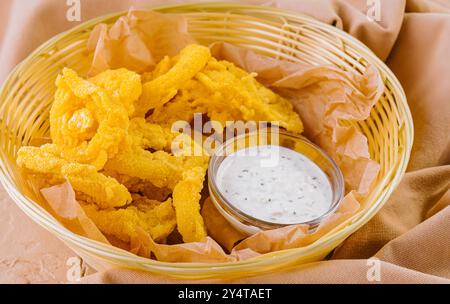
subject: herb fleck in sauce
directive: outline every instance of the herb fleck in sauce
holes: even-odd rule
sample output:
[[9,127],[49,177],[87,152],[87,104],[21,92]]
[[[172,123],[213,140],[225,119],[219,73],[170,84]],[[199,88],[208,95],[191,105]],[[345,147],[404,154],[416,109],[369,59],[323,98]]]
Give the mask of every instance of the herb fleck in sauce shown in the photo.
[[[240,150],[226,157],[221,164],[218,170],[217,177],[218,188],[225,198],[238,209],[255,218],[266,221],[281,224],[292,224],[306,222],[319,217],[329,210],[332,199],[332,191],[330,183],[326,175],[315,163],[305,156],[291,149],[275,146],[257,146]],[[269,158],[276,161],[269,165],[261,160]]]

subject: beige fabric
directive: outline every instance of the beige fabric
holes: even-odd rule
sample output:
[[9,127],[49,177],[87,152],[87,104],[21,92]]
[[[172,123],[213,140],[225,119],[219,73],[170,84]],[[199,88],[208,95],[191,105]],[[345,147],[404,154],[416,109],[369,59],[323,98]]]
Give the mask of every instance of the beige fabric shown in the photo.
[[[334,253],[331,260],[307,265],[289,271],[242,279],[234,282],[309,283],[367,283],[367,272],[371,264],[367,259],[373,256],[381,260],[381,283],[450,283],[450,179],[450,63],[448,56],[450,45],[450,2],[443,0],[385,0],[380,2],[381,18],[380,22],[370,22],[366,16],[367,0],[301,0],[259,1],[255,0],[246,2],[276,6],[308,14],[347,31],[367,44],[381,59],[385,60],[404,86],[415,124],[415,141],[407,174],[384,208],[366,225],[347,239]],[[67,258],[74,255],[66,246],[27,218],[0,189],[0,282],[64,282]],[[12,68],[41,43],[59,32],[78,24],[69,22],[65,18],[67,7],[64,0],[5,0],[0,2],[0,81],[3,81]],[[167,278],[127,270],[113,269],[108,271],[86,276],[82,282],[128,283],[137,282],[143,283],[175,282]],[[132,5],[155,4],[159,1],[105,0],[81,0],[83,21],[99,15],[125,9]]]

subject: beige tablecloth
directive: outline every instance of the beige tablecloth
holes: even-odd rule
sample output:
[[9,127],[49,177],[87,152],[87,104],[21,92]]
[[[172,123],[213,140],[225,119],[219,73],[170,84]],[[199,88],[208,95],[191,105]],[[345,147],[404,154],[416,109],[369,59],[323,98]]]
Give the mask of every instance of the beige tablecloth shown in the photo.
[[[234,282],[309,283],[368,283],[367,275],[377,282],[378,276],[370,276],[374,260],[367,260],[373,256],[380,260],[380,282],[385,283],[427,282],[450,283],[450,159],[450,0],[373,0],[297,0],[263,1],[253,0],[246,3],[276,6],[308,14],[330,24],[334,24],[358,38],[371,48],[395,73],[405,89],[415,124],[415,141],[407,174],[384,208],[365,226],[346,240],[334,253],[331,260],[307,265],[285,272],[243,279]],[[69,266],[65,263],[75,254],[62,243],[25,216],[0,188],[0,278],[0,282],[66,282]],[[67,6],[65,0],[2,0],[0,6],[0,82],[4,80],[12,68],[40,44],[56,34],[78,24],[66,19]],[[188,2],[184,1],[106,0],[80,0],[82,21],[111,12],[151,4]],[[170,279],[127,270],[114,269],[101,273],[87,272],[82,282],[170,282]],[[377,16],[376,8],[380,8],[379,21],[370,21],[366,15]]]

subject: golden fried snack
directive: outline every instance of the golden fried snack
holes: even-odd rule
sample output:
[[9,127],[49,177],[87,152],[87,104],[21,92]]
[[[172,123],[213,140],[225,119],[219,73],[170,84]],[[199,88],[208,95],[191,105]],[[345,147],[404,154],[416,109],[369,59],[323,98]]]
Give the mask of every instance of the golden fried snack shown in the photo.
[[[182,177],[182,173],[186,168],[186,164],[194,161],[202,165],[206,164],[209,156],[205,156],[200,146],[197,147],[201,154],[200,156],[185,156],[193,153],[195,144],[190,136],[178,133],[173,133],[169,130],[153,124],[148,123],[142,118],[135,118],[131,120],[128,139],[124,144],[121,151],[107,162],[105,166],[105,170],[123,175],[134,177],[150,182],[157,187],[173,189]],[[169,146],[177,135],[187,139],[192,146],[190,150],[183,148],[173,154],[160,150]],[[154,152],[147,151],[148,148],[158,150]]]
[[141,75],[123,68],[115,70],[107,70],[89,79],[89,81],[95,84],[105,90],[111,98],[115,99],[124,105],[130,117],[135,111],[135,103],[142,94]]
[[[196,79],[209,89],[210,94],[215,94],[220,93],[221,98],[212,98],[208,108],[208,116],[213,120],[217,120],[225,124],[225,119],[232,120],[277,122],[282,127],[292,132],[299,133],[303,132],[303,125],[298,115],[293,109],[292,104],[287,100],[283,98],[261,84],[250,74],[231,63],[226,61],[218,61],[213,58],[210,63],[206,68],[196,75]],[[230,117],[226,114],[231,113]]]
[[128,138],[123,144],[122,150],[105,164],[105,170],[112,172],[138,178],[147,181],[160,188],[167,187],[172,189],[181,177],[182,163],[180,159],[164,151],[160,151],[152,152],[145,150],[146,148],[161,149],[168,145],[167,133],[159,126],[146,123],[144,119],[138,118],[132,120]]
[[169,71],[172,66],[172,61],[169,56],[165,56],[156,66],[151,72],[147,72],[142,74],[142,83],[145,83],[153,80],[161,76]]
[[183,173],[183,179],[175,186],[173,194],[173,203],[175,210],[178,230],[182,236],[184,242],[196,242],[204,240],[206,236],[206,232],[203,219],[200,213],[200,206],[199,202],[201,197],[200,193],[202,189],[206,170],[204,167],[195,167]]
[[160,125],[156,124],[147,123],[144,118],[133,118],[130,122],[129,132],[129,136],[132,137],[133,144],[142,148],[145,149],[162,150],[168,147],[170,142],[174,136],[169,129],[161,127]]
[[[146,119],[150,122],[168,127],[178,120],[191,121],[195,113],[206,113],[210,119],[219,122],[225,127],[227,121],[265,121],[278,124],[290,131],[298,133],[303,132],[303,126],[299,117],[294,111],[290,102],[269,90],[255,80],[254,75],[250,74],[231,63],[210,58],[205,67],[179,89],[177,94],[173,99],[161,106],[155,108],[153,113]],[[167,59],[161,64],[162,68],[157,68],[159,74],[167,69]]]
[[137,110],[134,116],[144,116],[149,110],[163,105],[175,96],[180,88],[188,81],[194,77],[206,64],[211,57],[210,50],[206,47],[193,44],[184,48],[177,57],[171,60],[175,63],[167,72],[143,85],[143,93],[139,101]]
[[50,126],[51,136],[54,144],[61,148],[61,156],[66,159],[86,164],[93,164],[97,169],[101,169],[109,157],[113,156],[118,152],[119,146],[126,134],[129,123],[127,111],[124,105],[115,98],[111,98],[105,90],[94,84],[81,78],[72,70],[65,68],[56,81],[57,89],[54,102],[50,112]]
[[105,164],[105,170],[117,172],[117,173],[139,178],[150,182],[154,185],[160,188],[167,187],[172,189],[181,178],[182,164],[181,160],[163,151],[159,151],[152,153],[143,149],[133,148],[126,148]]
[[56,151],[53,144],[45,145],[41,148],[35,147],[23,147],[18,151],[17,164],[21,167],[26,168],[34,172],[44,174],[51,174],[57,177],[62,177],[67,179],[75,190],[83,193],[91,197],[100,208],[106,208],[123,206],[131,203],[131,196],[126,187],[117,182],[114,178],[109,177],[97,172],[94,166],[81,164],[67,161],[54,155],[51,151]]
[[276,94],[262,85],[250,74],[231,63],[210,58],[206,66],[180,88],[177,95],[170,101],[163,105],[155,108],[152,114],[146,119],[150,122],[165,125],[170,125],[178,120],[191,121],[195,113],[206,113],[210,119],[219,122],[225,127],[227,121],[263,121],[277,123],[289,131],[299,133],[303,132],[303,125],[298,115],[289,101]]
[[[209,90],[198,81],[192,78],[190,81],[186,82],[175,97],[169,102],[162,106],[155,108],[152,114],[146,119],[152,123],[159,124],[163,126],[170,127],[175,121],[184,121],[191,122],[195,113],[208,113],[208,104],[213,98],[217,98]],[[193,92],[197,92],[194,96]]]
[[117,209],[99,210],[95,205],[89,204],[83,204],[82,207],[86,213],[93,221],[103,233],[114,236],[125,242],[129,242],[133,237],[137,236],[136,229],[139,227],[149,233],[153,240],[160,242],[164,241],[167,236],[173,231],[176,225],[175,213],[173,209],[171,198],[162,203],[156,202],[149,204],[147,209],[134,206],[130,206],[124,209]]
[[141,211],[147,211],[153,209],[158,206],[163,202],[169,199],[168,197],[161,201],[153,199],[151,199],[143,195],[137,193],[133,193],[132,196],[133,201],[131,206],[135,206],[136,207]]
[[[177,156],[181,156],[192,155],[192,149],[196,149],[196,151],[201,151],[202,147],[202,143],[196,143],[193,138],[193,135],[189,134],[181,133],[177,131],[172,131],[171,127],[153,123],[148,122],[143,118],[134,118],[130,120],[129,134],[128,138],[134,146],[144,149],[159,150],[163,150]],[[180,149],[173,149],[172,145],[174,142],[179,143],[184,143],[186,146],[176,147]],[[201,133],[199,137],[203,137]]]
[[137,199],[133,196],[139,193],[146,197],[146,198],[158,201],[164,201],[172,194],[172,190],[166,187],[162,188],[159,188],[147,181],[145,181],[136,177],[133,177],[126,175],[119,174],[115,172],[105,171],[104,174],[111,177],[115,178],[118,182],[124,185],[130,192],[132,196],[133,202]]

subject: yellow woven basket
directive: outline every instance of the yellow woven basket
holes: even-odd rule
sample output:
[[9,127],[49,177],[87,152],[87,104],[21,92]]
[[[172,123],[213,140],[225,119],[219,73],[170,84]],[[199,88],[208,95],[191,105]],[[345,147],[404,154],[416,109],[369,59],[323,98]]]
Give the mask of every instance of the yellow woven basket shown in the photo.
[[1,88],[0,97],[0,179],[6,190],[21,209],[35,221],[57,236],[98,271],[110,267],[123,267],[139,269],[180,278],[230,278],[245,275],[253,275],[323,259],[346,238],[369,220],[381,208],[397,185],[407,166],[413,139],[413,125],[405,95],[398,81],[389,69],[367,47],[351,36],[335,28],[303,15],[273,8],[225,3],[203,3],[197,4],[168,6],[155,8],[159,12],[182,14],[188,19],[188,30],[199,42],[206,45],[215,41],[226,41],[278,59],[315,64],[332,64],[344,70],[361,73],[368,64],[373,64],[381,73],[385,86],[384,94],[373,109],[369,118],[363,122],[348,121],[343,123],[358,127],[367,137],[371,155],[382,167],[374,188],[364,203],[365,208],[344,223],[334,229],[312,244],[305,247],[271,253],[241,262],[209,264],[179,263],[164,263],[136,256],[126,251],[79,236],[66,229],[42,207],[44,201],[38,190],[18,170],[15,161],[17,150],[23,145],[27,145],[39,138],[49,136],[49,125],[48,118],[55,88],[54,83],[57,75],[63,67],[71,67],[82,74],[87,72],[92,58],[87,51],[86,42],[91,30],[98,23],[112,23],[125,12],[98,18],[85,23],[69,31],[58,35],[40,47],[14,69]]

